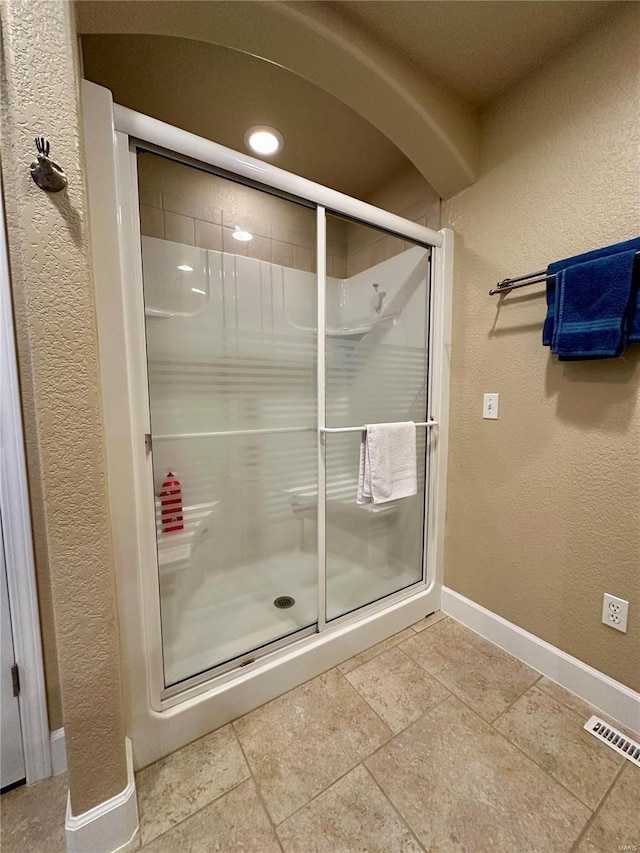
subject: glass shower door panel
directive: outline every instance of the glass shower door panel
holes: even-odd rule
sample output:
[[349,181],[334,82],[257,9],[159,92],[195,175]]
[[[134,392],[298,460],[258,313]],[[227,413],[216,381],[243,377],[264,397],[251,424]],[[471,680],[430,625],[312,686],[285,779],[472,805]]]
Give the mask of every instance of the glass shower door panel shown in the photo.
[[[326,311],[326,427],[355,427],[370,423],[427,420],[429,300],[429,250],[371,228],[331,217],[331,230],[343,229],[345,250],[345,275],[328,277]],[[423,559],[427,430],[423,427],[416,427],[417,494],[376,510],[356,504],[361,432],[327,433],[325,441],[326,496],[326,616],[329,621],[423,580]]]
[[[161,617],[165,683],[168,687],[217,666],[243,663],[282,639],[314,626],[317,620],[317,538],[314,521],[317,502],[317,466],[315,365],[317,348],[316,277],[312,271],[316,216],[313,210],[148,152],[138,155],[141,200],[161,205],[151,212],[141,209],[143,268]],[[176,525],[163,524],[163,484],[171,472],[180,482],[183,519]],[[233,238],[236,227],[253,235],[248,242]]]

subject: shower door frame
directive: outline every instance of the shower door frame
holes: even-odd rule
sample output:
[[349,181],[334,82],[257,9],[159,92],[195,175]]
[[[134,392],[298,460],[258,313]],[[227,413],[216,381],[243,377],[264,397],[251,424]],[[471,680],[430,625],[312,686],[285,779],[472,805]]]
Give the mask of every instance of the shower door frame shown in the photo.
[[[136,766],[141,766],[279,694],[439,608],[442,579],[447,450],[453,233],[446,229],[437,232],[362,202],[114,103],[108,90],[83,80],[82,90],[106,443],[123,655],[128,678],[129,729],[133,740]],[[301,639],[276,641],[251,664],[222,673],[214,668],[173,688],[165,688],[162,654],[162,633],[150,454],[146,452],[144,436],[151,433],[148,395],[136,154],[137,146],[189,164],[210,166],[213,171],[317,209],[318,369],[317,431],[318,477],[318,631]],[[325,377],[326,212],[338,214],[430,248],[428,371],[427,446],[422,580],[327,623],[325,593],[325,484],[324,479]],[[203,703],[211,703],[209,712],[203,715]]]

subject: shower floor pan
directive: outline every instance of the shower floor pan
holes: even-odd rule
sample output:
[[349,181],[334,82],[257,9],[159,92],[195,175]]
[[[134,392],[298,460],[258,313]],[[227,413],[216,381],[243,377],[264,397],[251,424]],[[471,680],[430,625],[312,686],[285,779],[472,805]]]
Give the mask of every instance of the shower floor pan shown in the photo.
[[[205,571],[202,580],[186,601],[178,596],[176,588],[171,586],[161,594],[163,623],[165,682],[168,687],[315,624],[317,620],[317,563],[315,555],[302,551],[290,551],[232,568]],[[329,553],[327,569],[327,617],[332,619],[417,582],[415,569],[403,565],[365,566],[338,554]],[[279,596],[291,596],[296,602],[290,607],[281,609],[273,603]]]

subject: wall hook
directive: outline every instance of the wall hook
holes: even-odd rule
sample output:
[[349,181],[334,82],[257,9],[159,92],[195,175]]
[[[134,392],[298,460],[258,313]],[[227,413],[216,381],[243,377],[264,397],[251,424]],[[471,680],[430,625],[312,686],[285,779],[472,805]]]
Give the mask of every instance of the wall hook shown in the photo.
[[42,137],[36,137],[35,141],[38,153],[37,160],[33,161],[30,167],[32,178],[38,187],[49,192],[58,192],[67,187],[68,181],[67,177],[63,169],[56,163],[49,158],[50,144],[46,138]]

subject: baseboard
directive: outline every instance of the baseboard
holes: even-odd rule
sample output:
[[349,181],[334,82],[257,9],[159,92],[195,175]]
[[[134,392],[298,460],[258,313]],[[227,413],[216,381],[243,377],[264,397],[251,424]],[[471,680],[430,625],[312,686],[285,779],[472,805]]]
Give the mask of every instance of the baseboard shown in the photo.
[[64,728],[59,728],[50,733],[50,742],[51,762],[52,774],[57,775],[66,771],[67,767],[67,763],[65,741],[65,733]]
[[67,848],[68,853],[123,853],[137,848],[139,843],[138,834],[138,817],[131,744],[127,737],[126,742],[126,754],[128,783],[125,789],[120,793],[78,816],[74,816],[71,811],[70,797],[68,798],[65,824]]
[[557,648],[447,587],[443,587],[441,605],[442,611],[592,705],[636,734],[640,735],[640,694]]

